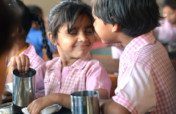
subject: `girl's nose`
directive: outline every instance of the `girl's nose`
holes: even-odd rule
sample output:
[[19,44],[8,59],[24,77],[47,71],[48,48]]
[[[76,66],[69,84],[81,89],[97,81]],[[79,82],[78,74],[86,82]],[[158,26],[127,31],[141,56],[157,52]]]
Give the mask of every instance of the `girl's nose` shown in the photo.
[[78,37],[78,41],[82,41],[83,42],[88,40],[88,39],[84,32],[80,32]]

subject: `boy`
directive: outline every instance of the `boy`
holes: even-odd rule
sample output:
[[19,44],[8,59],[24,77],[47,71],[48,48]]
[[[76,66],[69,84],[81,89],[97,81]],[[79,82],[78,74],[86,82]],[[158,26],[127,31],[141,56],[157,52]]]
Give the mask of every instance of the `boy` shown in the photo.
[[155,0],[93,0],[93,14],[95,19],[94,26],[98,36],[100,37],[103,43],[118,43],[125,48],[120,58],[119,71],[118,82],[118,86],[115,91],[116,96],[113,96],[112,100],[103,104],[102,107],[102,112],[105,114],[117,114],[136,113],[134,114],[143,113],[147,113],[149,112],[154,113],[171,114],[176,113],[176,105],[175,101],[176,97],[176,78],[176,74],[174,69],[170,61],[167,53],[163,46],[156,40],[151,31],[157,26],[159,25],[158,22],[160,16],[158,6]]

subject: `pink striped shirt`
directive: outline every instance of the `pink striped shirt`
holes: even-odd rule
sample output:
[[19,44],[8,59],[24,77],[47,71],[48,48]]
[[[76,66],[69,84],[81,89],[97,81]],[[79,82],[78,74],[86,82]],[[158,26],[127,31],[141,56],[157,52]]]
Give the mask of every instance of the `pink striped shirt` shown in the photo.
[[159,42],[155,40],[155,38],[152,33],[147,33],[149,34],[145,34],[133,39],[127,46],[122,54],[120,58],[119,75],[118,82],[118,86],[115,91],[116,95],[114,97],[113,95],[113,100],[118,103],[127,108],[131,113],[136,114],[143,114],[147,112],[151,112],[152,114],[156,113],[157,114],[172,114],[176,113],[176,74],[167,53],[165,49]]
[[36,94],[36,97],[38,97],[42,94],[44,94],[44,88],[43,77],[40,77],[38,74],[38,70],[41,66],[41,65],[45,63],[45,62],[36,52],[35,47],[31,44],[30,43],[29,47],[19,54],[21,55],[23,54],[29,57],[30,61],[30,68],[32,68],[36,70],[36,76],[35,74],[36,82],[36,93],[40,93],[41,94]]
[[53,93],[61,93],[70,94],[74,92],[86,90],[92,90],[101,88],[107,90],[110,96],[111,82],[111,81],[106,71],[102,66],[99,61],[95,60],[92,60],[90,54],[88,54],[88,55],[79,59],[70,66],[64,67],[61,73],[61,59],[58,57],[55,58],[50,61],[46,62],[46,64],[42,66],[40,71],[41,71],[39,75],[42,75],[39,77],[45,76],[44,81],[45,91],[45,95],[47,95]]
[[[45,63],[45,61],[39,56],[37,54],[33,45],[31,44],[29,44],[28,48],[21,52],[19,55],[25,55],[29,57],[30,61],[30,68],[32,68],[36,70],[35,81],[36,79],[36,97],[39,97],[44,95],[44,82],[43,77],[39,77],[38,73],[38,69],[42,66],[41,65]],[[11,86],[13,85],[9,83],[10,86]],[[9,89],[12,88],[12,87],[9,87]],[[8,90],[11,91],[12,93],[12,90]],[[9,67],[9,62],[8,65]]]

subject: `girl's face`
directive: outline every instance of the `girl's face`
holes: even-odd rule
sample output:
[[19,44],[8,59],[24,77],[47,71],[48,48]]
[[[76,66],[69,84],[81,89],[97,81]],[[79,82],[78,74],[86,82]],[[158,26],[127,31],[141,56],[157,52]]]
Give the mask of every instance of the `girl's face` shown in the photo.
[[88,16],[84,15],[80,15],[82,16],[79,16],[75,24],[75,26],[69,34],[67,31],[67,24],[65,23],[58,31],[57,40],[55,44],[56,45],[59,52],[59,54],[61,54],[66,57],[72,58],[76,58],[77,59],[87,54],[91,48],[94,41],[95,40],[94,31],[91,21]]
[[176,10],[173,9],[168,6],[164,6],[166,7],[163,7],[163,17],[164,17],[172,24],[176,24]]

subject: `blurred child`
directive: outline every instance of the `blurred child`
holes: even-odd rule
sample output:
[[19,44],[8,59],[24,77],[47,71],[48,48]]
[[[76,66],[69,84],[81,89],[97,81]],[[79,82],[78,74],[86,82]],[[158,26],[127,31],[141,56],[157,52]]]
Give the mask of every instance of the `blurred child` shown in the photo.
[[[15,32],[14,36],[16,39],[12,48],[8,54],[7,58],[6,56],[7,72],[8,73],[7,80],[7,85],[12,86],[12,70],[13,70],[10,65],[10,60],[12,56],[20,55],[24,55],[23,54],[29,57],[30,59],[30,67],[35,69],[36,71],[44,62],[44,60],[38,56],[33,45],[25,42],[26,40],[27,35],[31,27],[32,20],[38,21],[40,24],[43,25],[43,21],[41,21],[40,17],[39,17],[36,15],[31,15],[28,8],[24,5],[22,1],[18,0],[14,2],[14,0],[11,0],[9,3],[9,8],[11,8],[15,14],[15,16],[18,20],[18,22],[16,24]],[[38,77],[38,71],[36,74],[36,82],[37,90],[35,91],[40,91],[40,89],[43,90],[43,78]],[[42,31],[44,31],[43,35],[44,35],[46,39],[46,35],[45,30]],[[22,66],[21,65],[22,69],[26,69],[24,68],[26,67]],[[41,29],[44,29],[43,26],[42,27],[41,25]],[[12,92],[12,90],[8,90],[11,92]],[[10,88],[12,88],[11,86]],[[43,92],[44,94],[44,91]]]
[[[42,58],[43,58],[43,51],[42,53],[43,48],[48,50],[52,52],[54,52],[54,50],[51,45],[50,40],[49,42],[48,38],[43,38],[41,28],[40,30],[40,26],[38,22],[34,20],[33,22],[32,20],[32,24],[31,28],[28,33],[27,37],[26,42],[29,43],[33,44],[38,55]],[[42,20],[43,18],[43,13],[42,9],[38,6],[34,5],[29,5],[28,7],[31,13],[34,14],[38,15]],[[44,42],[48,42],[48,45],[43,45],[47,43]],[[48,58],[51,59],[53,58]]]
[[[86,90],[95,90],[99,91],[100,98],[104,99],[109,98],[111,85],[111,81],[106,71],[97,60],[92,60],[89,52],[95,39],[94,33],[93,22],[93,18],[91,14],[91,8],[85,4],[72,2],[62,2],[55,6],[50,12],[48,20],[48,24],[49,30],[48,35],[50,40],[57,48],[58,52],[61,56],[55,58],[50,61],[47,61],[41,68],[38,75],[41,75],[41,77],[44,77],[45,97],[40,98],[32,102],[28,107],[29,112],[32,114],[38,114],[41,110],[47,106],[54,104],[58,104],[64,107],[70,108],[70,94],[74,92]],[[12,62],[15,69],[17,67],[20,72],[23,72],[24,70],[17,66],[27,66],[29,62],[28,57],[24,56],[17,56],[12,58]],[[26,63],[21,61],[26,60]]]
[[168,48],[168,46],[172,46],[176,51],[176,0],[164,0],[162,4],[162,8],[163,14],[164,19],[160,21],[160,23],[161,25],[154,30],[154,32],[156,36],[156,38]]
[[[4,88],[6,77],[6,68],[5,59],[9,50],[11,49],[13,43],[14,37],[11,37],[11,35],[13,31],[12,31],[13,29],[13,25],[15,21],[14,16],[10,10],[8,8],[7,4],[4,3],[4,0],[0,0],[0,15],[1,19],[0,24],[0,97],[2,94],[4,90]],[[1,97],[0,98],[0,103],[1,101]]]
[[103,114],[126,114],[130,113],[137,114],[151,113],[164,114],[175,114],[176,112],[176,74],[166,51],[164,47],[156,40],[151,31],[158,25],[159,16],[159,9],[157,4],[155,0],[93,0],[93,15],[95,20],[94,23],[95,30],[101,39],[103,43],[119,43],[125,48],[120,58],[119,72],[118,79],[118,85],[115,91],[116,96],[113,96],[112,100],[102,105],[102,110]]

